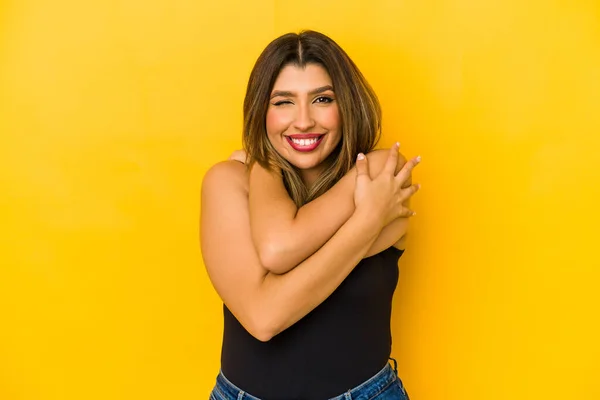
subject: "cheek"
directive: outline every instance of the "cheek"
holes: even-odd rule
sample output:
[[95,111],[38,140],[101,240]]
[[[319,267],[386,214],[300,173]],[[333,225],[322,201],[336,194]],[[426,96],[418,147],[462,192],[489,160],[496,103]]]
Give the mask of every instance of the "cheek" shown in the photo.
[[268,136],[274,135],[278,135],[284,132],[289,123],[288,119],[284,113],[279,112],[272,110],[268,110],[266,117],[266,127]]
[[329,107],[326,111],[326,112],[323,116],[323,124],[325,124],[329,130],[337,130],[339,131],[340,127],[339,125],[340,123],[340,118],[339,111],[337,107]]

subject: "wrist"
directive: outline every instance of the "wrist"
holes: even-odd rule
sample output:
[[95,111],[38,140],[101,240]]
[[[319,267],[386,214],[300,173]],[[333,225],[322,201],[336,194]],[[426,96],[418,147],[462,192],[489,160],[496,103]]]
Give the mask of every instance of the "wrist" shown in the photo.
[[359,206],[355,210],[352,216],[363,228],[362,229],[366,232],[372,233],[378,235],[385,225],[385,221],[383,217],[378,213]]

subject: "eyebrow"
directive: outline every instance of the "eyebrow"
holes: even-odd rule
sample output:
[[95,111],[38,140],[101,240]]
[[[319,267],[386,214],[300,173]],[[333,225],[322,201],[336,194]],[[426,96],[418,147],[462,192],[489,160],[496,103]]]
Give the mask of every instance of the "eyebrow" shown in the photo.
[[[273,91],[271,95],[271,99],[278,96],[287,97],[294,97],[295,95],[293,92],[289,91],[282,91],[276,90],[278,91]],[[329,90],[333,91],[333,87],[331,85],[327,85],[312,90],[307,94],[312,95],[322,93]]]

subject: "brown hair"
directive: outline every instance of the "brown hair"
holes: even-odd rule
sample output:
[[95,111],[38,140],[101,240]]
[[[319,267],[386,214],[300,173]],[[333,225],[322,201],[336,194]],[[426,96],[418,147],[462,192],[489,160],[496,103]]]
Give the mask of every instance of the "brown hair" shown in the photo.
[[[249,78],[244,104],[243,142],[249,158],[250,165],[255,162],[266,168],[277,167],[281,169],[285,185],[291,197],[299,207],[324,193],[351,169],[359,152],[366,153],[373,150],[380,137],[381,119],[381,108],[375,93],[357,67],[341,47],[326,35],[313,31],[303,31],[299,34],[289,33],[274,39],[263,51],[257,60]],[[270,142],[266,130],[266,117],[271,91],[280,72],[286,65],[294,65],[303,68],[308,64],[317,64],[325,68],[331,78],[339,109],[341,125],[341,139],[339,144],[324,162],[323,172],[312,187],[307,188],[300,177],[299,170],[278,154]]]

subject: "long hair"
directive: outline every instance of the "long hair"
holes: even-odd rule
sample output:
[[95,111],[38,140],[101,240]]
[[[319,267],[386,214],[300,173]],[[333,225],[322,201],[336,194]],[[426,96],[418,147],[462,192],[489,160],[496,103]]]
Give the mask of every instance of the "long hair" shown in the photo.
[[[381,132],[381,109],[377,96],[355,64],[338,44],[325,35],[314,31],[303,31],[299,34],[289,33],[274,39],[263,51],[257,60],[249,78],[243,109],[244,120],[243,129],[243,143],[248,155],[249,165],[257,162],[266,169],[277,167],[281,169],[285,186],[294,202],[299,207],[309,202],[327,191],[353,167],[357,153],[371,152],[379,140]],[[341,137],[340,143],[323,163],[323,172],[309,189],[303,182],[298,169],[278,154],[268,138],[266,128],[266,118],[271,91],[280,72],[285,66],[292,65],[302,68],[309,64],[321,65],[328,73],[331,78],[338,105],[340,119]]]

